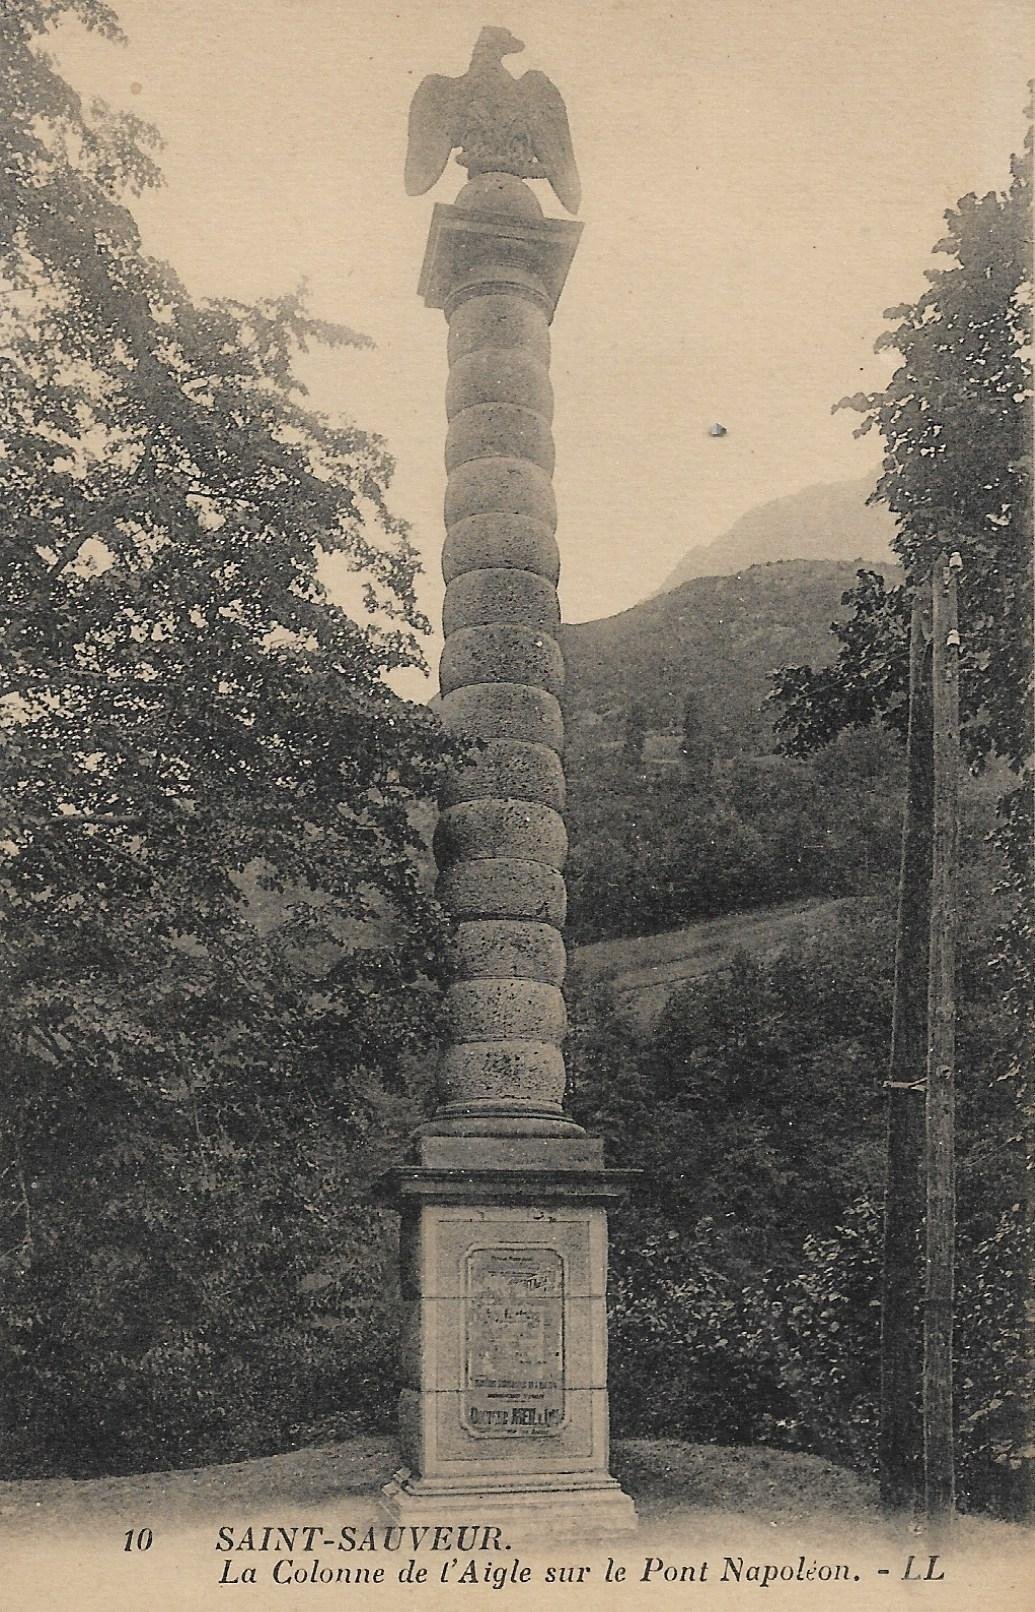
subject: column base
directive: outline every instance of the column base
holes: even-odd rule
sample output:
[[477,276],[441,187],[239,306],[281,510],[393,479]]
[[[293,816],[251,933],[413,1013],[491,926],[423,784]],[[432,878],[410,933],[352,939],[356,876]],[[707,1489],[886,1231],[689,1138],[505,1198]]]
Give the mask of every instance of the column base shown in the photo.
[[635,1508],[609,1472],[606,1288],[606,1210],[636,1172],[606,1170],[599,1138],[420,1136],[414,1140],[415,1162],[390,1171],[381,1193],[400,1212],[401,1364],[399,1431],[403,1469],[385,1491],[384,1502],[394,1520],[438,1524],[484,1521],[527,1536],[626,1532],[635,1526]]
[[475,1523],[499,1527],[505,1542],[573,1537],[611,1537],[636,1531],[638,1522],[635,1505],[613,1477],[572,1473],[514,1480],[446,1481],[415,1477],[404,1468],[382,1490],[381,1508],[392,1525],[466,1526]]
[[414,1134],[418,1137],[449,1136],[484,1137],[534,1137],[566,1139],[584,1138],[586,1134],[583,1128],[567,1117],[560,1108],[537,1108],[524,1104],[479,1102],[447,1104],[439,1108],[433,1117],[421,1125]]

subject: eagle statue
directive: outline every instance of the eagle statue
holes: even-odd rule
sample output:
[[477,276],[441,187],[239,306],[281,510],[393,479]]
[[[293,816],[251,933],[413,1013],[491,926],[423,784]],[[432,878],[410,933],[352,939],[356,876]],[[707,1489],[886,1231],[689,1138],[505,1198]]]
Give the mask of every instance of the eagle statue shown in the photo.
[[504,28],[484,27],[478,37],[467,72],[458,79],[437,74],[426,76],[417,88],[410,108],[405,186],[408,195],[423,195],[439,179],[453,150],[470,176],[493,172],[548,180],[561,203],[573,215],[579,210],[581,191],[564,102],[556,86],[540,71],[528,71],[517,79],[503,66],[502,57],[524,50],[524,44]]

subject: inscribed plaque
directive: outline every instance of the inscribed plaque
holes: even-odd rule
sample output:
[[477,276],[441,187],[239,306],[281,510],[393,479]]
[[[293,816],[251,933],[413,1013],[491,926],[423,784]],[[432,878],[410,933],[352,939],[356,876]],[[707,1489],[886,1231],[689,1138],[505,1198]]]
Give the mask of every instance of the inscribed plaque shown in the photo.
[[463,1425],[471,1434],[487,1437],[558,1434],[564,1422],[564,1261],[559,1251],[542,1247],[497,1246],[470,1250],[465,1260]]

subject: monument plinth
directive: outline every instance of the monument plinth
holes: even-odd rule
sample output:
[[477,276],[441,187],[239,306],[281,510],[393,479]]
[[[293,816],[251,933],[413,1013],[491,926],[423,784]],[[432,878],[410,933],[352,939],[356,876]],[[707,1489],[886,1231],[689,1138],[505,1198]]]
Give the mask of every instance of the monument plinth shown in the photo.
[[387,1177],[386,1193],[401,1215],[402,1365],[400,1439],[405,1466],[384,1494],[396,1521],[494,1521],[518,1529],[613,1533],[635,1526],[634,1508],[609,1472],[606,1360],[606,1207],[624,1188],[628,1172],[605,1170],[601,1144],[564,1115],[564,887],[563,660],[559,649],[549,329],[582,225],[547,217],[523,178],[546,177],[571,211],[579,202],[564,103],[541,73],[513,80],[500,58],[521,45],[503,30],[485,29],[464,79],[425,79],[412,108],[406,187],[417,194],[430,187],[457,145],[471,178],[452,206],[436,206],[419,288],[428,306],[443,310],[449,323],[444,571],[447,584],[440,680],[444,724],[483,743],[472,764],[456,770],[445,787],[435,839],[439,897],[457,922],[438,1111],[414,1139],[412,1159]]

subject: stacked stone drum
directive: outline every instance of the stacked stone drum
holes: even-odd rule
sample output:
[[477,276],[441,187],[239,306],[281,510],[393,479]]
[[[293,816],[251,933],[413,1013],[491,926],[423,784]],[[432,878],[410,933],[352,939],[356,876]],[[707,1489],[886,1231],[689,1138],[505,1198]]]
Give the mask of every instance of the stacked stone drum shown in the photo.
[[[582,1134],[562,1116],[565,952],[561,931],[565,915],[565,855],[562,693],[565,667],[558,643],[556,508],[553,490],[552,392],[549,371],[551,299],[536,272],[537,254],[521,242],[521,226],[542,220],[541,206],[526,185],[512,175],[486,174],[472,180],[457,199],[456,209],[492,224],[444,301],[449,322],[444,573],[447,584],[443,616],[445,642],[440,669],[443,719],[448,728],[480,742],[472,764],[457,769],[446,785],[435,839],[440,899],[456,920],[455,975],[447,997],[448,1042],[441,1070],[441,1104],[432,1128],[474,1134]],[[504,220],[519,226],[508,241]]]
[[[399,1431],[403,1467],[383,1493],[393,1523],[442,1525],[486,1516],[516,1537],[540,1540],[558,1530],[614,1536],[636,1525],[634,1508],[608,1470],[606,1207],[624,1191],[627,1173],[605,1169],[602,1144],[563,1116],[565,854],[562,695],[564,669],[559,644],[548,329],[582,230],[577,221],[547,218],[521,177],[493,172],[472,177],[452,206],[435,205],[419,286],[426,306],[445,311],[449,327],[444,646],[441,662],[442,717],[450,729],[475,741],[473,758],[446,781],[436,833],[440,897],[456,921],[456,952],[437,1114],[413,1137],[409,1159],[383,1179],[383,1195],[400,1214],[401,1372]],[[512,147],[507,75],[501,67],[470,114],[471,146],[486,148],[483,125],[494,106],[503,131],[485,159],[502,165]]]

